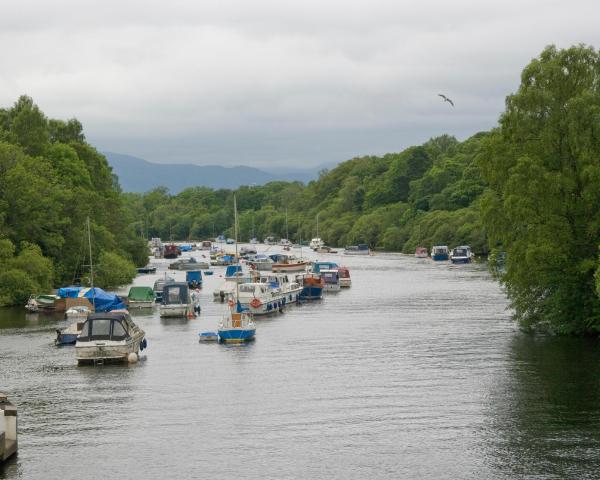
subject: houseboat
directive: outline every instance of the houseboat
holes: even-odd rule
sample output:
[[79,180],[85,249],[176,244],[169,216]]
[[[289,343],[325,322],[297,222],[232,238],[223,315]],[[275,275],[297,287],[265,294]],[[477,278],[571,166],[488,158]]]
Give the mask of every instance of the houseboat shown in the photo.
[[135,354],[135,361],[140,351],[146,347],[145,332],[134,323],[126,310],[91,314],[84,323],[75,345],[76,356],[78,364],[100,364],[112,362],[124,362],[131,361],[131,353]]
[[438,245],[440,246],[433,246],[431,250],[431,256],[432,260],[437,261],[447,261],[449,258],[449,251],[448,246],[442,245]]

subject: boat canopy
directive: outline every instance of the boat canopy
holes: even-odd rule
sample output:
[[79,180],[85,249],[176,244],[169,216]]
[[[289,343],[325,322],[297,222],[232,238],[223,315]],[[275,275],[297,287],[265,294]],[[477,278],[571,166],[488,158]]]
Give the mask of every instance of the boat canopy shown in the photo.
[[241,265],[237,264],[239,265],[231,265],[227,266],[225,274],[225,277],[233,277],[238,276],[237,273],[241,274],[242,273],[242,269]]
[[79,292],[83,289],[83,287],[77,286],[69,286],[67,287],[63,287],[58,289],[57,294],[60,298],[76,298],[79,296]]
[[169,283],[164,286],[162,294],[162,301],[163,305],[167,305],[190,304],[190,298],[188,285],[185,283],[177,283]]
[[105,340],[120,341],[124,340],[129,336],[130,322],[129,315],[126,313],[99,313],[91,314],[84,323],[81,332],[78,337],[78,342],[84,342],[96,340]]
[[126,309],[126,307],[120,298],[116,294],[104,291],[103,289],[97,287],[93,288],[84,288],[80,291],[78,296],[88,298],[93,304],[95,312],[108,312],[115,310]]
[[201,271],[197,270],[186,271],[186,281],[189,282],[195,281],[198,282],[202,282],[202,276]]
[[316,273],[320,273],[321,270],[333,270],[339,268],[338,264],[333,262],[315,262],[313,265],[313,272]]
[[185,252],[192,251],[192,246],[187,244],[182,244],[184,245],[180,245],[179,247],[182,252]]
[[151,287],[143,286],[134,286],[129,289],[128,298],[129,300],[138,301],[153,301],[155,297],[154,291]]

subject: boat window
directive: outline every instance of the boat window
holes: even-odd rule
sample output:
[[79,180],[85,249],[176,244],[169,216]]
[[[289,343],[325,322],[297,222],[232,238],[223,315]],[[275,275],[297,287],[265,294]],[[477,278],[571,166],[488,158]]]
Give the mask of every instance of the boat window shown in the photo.
[[113,326],[112,339],[115,340],[121,340],[125,338],[127,334],[127,332],[123,325],[118,321],[114,321]]
[[92,322],[92,336],[95,338],[104,338],[108,339],[110,336],[111,319],[94,319]]
[[242,292],[249,293],[253,293],[255,288],[254,285],[247,285],[241,284],[239,287],[239,291]]
[[90,333],[90,326],[91,322],[90,321],[86,321],[84,324],[80,334],[80,337],[89,337]]

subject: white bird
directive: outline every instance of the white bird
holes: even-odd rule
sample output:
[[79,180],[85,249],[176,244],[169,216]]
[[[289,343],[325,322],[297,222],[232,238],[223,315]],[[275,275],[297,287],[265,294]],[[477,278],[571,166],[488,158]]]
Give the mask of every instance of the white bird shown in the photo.
[[452,100],[443,94],[439,93],[438,96],[442,97],[444,101],[450,103],[454,108],[454,104]]

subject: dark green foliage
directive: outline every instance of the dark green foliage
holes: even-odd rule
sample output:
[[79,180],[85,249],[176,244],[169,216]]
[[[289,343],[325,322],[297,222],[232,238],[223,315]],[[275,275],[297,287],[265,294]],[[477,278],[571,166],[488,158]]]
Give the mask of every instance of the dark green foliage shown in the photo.
[[[101,250],[118,255],[138,265],[147,263],[147,247],[135,225],[135,219],[124,206],[124,199],[105,158],[85,142],[81,124],[75,118],[67,121],[48,120],[30,98],[23,96],[9,110],[0,110],[0,237],[0,264],[8,278],[18,283],[2,286],[2,304],[22,302],[23,291],[29,289],[27,294],[44,292],[79,278],[85,273],[84,263],[89,264],[89,258],[84,259],[86,240],[84,233],[86,218],[90,216],[94,259],[97,264]],[[136,273],[130,268],[123,268],[131,280]]]
[[548,47],[524,69],[518,91],[507,98],[505,111],[500,120],[500,126],[487,141],[478,163],[490,187],[484,196],[482,211],[492,246],[499,246],[506,254],[505,272],[501,276],[518,318],[524,327],[533,327],[542,323],[561,333],[581,333],[600,330],[600,305],[594,273],[597,268],[600,237],[600,55],[592,48],[578,46],[563,50]]

